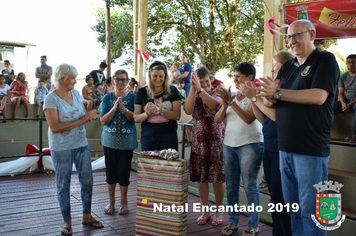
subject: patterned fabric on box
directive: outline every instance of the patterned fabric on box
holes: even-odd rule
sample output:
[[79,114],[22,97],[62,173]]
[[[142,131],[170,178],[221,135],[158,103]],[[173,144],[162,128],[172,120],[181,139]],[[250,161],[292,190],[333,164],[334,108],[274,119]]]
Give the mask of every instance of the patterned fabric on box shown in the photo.
[[186,235],[187,225],[187,212],[176,212],[172,211],[168,212],[154,212],[154,205],[172,206],[174,204],[183,208],[187,202],[188,198],[188,161],[186,160],[167,161],[167,160],[139,157],[138,160],[137,198],[136,227],[136,235]]

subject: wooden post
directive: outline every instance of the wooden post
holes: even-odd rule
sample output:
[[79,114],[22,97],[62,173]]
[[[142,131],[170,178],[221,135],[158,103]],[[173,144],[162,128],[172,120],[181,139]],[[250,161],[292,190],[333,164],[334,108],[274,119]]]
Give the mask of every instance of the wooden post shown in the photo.
[[[272,35],[267,27],[264,27],[264,62],[263,67],[264,65],[264,71],[263,75],[264,77],[268,76],[272,76],[271,70],[273,63],[272,64],[273,55],[277,52],[284,49],[283,36],[278,34]],[[283,25],[283,20],[282,3],[285,3],[285,0],[265,0],[266,7],[265,10],[265,14],[264,21],[271,19],[274,15],[279,14],[275,22],[280,25]]]
[[[142,52],[146,52],[147,48],[147,19],[148,15],[147,10],[147,0],[134,0],[134,21],[133,19],[134,25],[134,46]],[[135,79],[138,81],[140,86],[144,85],[146,82],[146,73],[145,73],[147,66],[144,69],[144,62],[140,54],[135,53],[134,58],[134,67]]]
[[106,78],[110,77],[111,75],[111,33],[110,14],[110,6],[108,2],[106,2],[106,18],[105,22],[106,34],[106,51],[107,55],[106,60],[107,65],[106,72]]

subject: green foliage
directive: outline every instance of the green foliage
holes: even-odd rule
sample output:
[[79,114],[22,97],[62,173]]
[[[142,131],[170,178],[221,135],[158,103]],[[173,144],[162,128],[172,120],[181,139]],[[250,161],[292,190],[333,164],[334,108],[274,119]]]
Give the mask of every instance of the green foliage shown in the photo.
[[348,72],[346,59],[342,56],[341,52],[336,49],[334,50],[329,51],[332,52],[334,55],[338,64],[340,71],[340,75],[344,74],[344,73]]
[[[116,59],[122,56],[123,54],[126,55],[128,51],[132,51],[133,45],[133,26],[132,11],[125,9],[119,10],[110,10],[111,32],[111,44],[112,58]],[[92,27],[92,29],[99,34],[97,41],[101,43],[103,48],[106,46],[105,16],[105,9],[100,8],[97,12],[97,25]]]
[[104,0],[108,6],[109,5],[111,7],[116,6],[114,5],[121,6],[126,6],[124,5],[129,6],[127,5],[131,6],[133,5],[133,1],[131,0]]
[[[238,63],[243,61],[256,62],[256,56],[263,51],[263,24],[264,8],[263,1],[249,0],[176,0],[168,1],[159,0],[155,1],[148,1],[148,28],[147,51],[151,54],[151,58],[164,57],[166,63],[170,64],[174,62],[179,62],[181,53],[186,53],[190,58],[191,65],[200,62],[205,64],[211,71],[215,72],[222,68],[232,68]],[[120,48],[124,48],[132,42],[132,39],[124,38],[128,41],[119,41],[113,36],[112,44]],[[97,26],[92,28],[99,33],[99,42],[105,43],[100,36],[102,36],[104,32],[102,27],[97,27],[104,19],[99,17]],[[119,3],[119,7],[127,6],[128,1],[114,1]],[[122,53],[116,53],[113,47],[113,58],[117,58]],[[131,32],[132,38],[132,28],[119,27]],[[115,22],[120,23],[125,22],[124,20],[116,19]],[[113,29],[112,27],[112,34],[116,34]]]
[[332,45],[338,45],[338,43],[336,39],[329,39],[325,40],[325,49],[327,49]]

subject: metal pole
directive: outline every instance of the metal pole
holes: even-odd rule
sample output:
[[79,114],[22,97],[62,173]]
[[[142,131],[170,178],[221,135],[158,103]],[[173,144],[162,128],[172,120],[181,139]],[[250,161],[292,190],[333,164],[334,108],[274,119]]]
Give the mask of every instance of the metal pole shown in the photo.
[[42,128],[43,128],[42,126],[43,122],[42,124],[42,120],[40,117],[39,122],[39,133],[40,131],[39,140],[39,169],[43,170],[43,159],[42,161],[43,155],[42,151],[43,145]]
[[183,135],[182,140],[182,159],[185,159],[185,124],[184,122],[182,128],[183,126],[183,132],[182,137]]

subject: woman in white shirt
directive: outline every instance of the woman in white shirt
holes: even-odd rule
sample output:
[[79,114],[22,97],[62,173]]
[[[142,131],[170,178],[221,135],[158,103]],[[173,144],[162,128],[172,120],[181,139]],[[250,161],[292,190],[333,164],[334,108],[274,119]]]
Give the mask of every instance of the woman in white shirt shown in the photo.
[[[225,89],[217,89],[217,95],[222,98],[223,104],[220,110],[215,116],[216,123],[222,122],[226,117],[226,131],[223,145],[224,167],[226,180],[227,200],[228,205],[234,206],[235,204],[239,205],[239,199],[240,177],[242,177],[244,187],[249,205],[260,206],[260,194],[257,181],[263,154],[263,144],[262,125],[257,121],[253,112],[250,99],[239,93],[232,96],[229,87],[229,91]],[[248,81],[253,81],[256,73],[255,67],[250,63],[244,62],[237,65],[234,69],[234,80],[236,88]],[[248,227],[242,235],[247,236],[256,235],[259,231],[259,213],[255,210],[249,213],[248,220]],[[223,228],[221,235],[230,235],[237,231],[237,227],[239,219],[239,212],[229,212],[229,221],[227,226]]]

